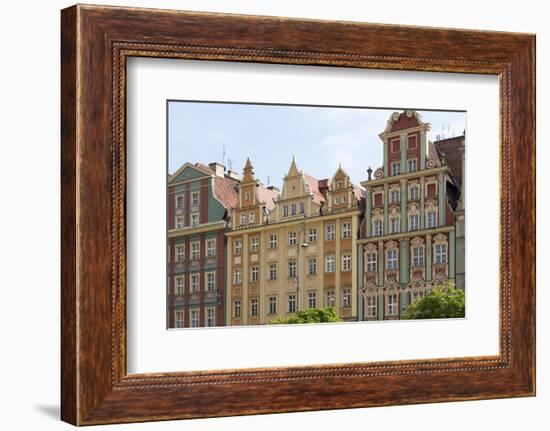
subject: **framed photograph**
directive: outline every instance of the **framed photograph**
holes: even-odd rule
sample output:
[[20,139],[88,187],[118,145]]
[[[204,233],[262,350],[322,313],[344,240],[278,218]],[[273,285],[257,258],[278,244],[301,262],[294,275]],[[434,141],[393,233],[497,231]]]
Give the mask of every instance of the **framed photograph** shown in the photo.
[[79,5],[62,10],[62,420],[83,425],[527,396],[535,395],[535,36],[521,34]]

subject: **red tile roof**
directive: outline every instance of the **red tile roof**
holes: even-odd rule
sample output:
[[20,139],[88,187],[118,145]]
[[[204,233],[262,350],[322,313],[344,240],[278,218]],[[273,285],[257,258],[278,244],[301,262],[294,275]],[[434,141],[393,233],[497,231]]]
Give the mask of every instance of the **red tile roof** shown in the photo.
[[320,204],[325,201],[325,197],[320,190],[320,183],[324,184],[324,182],[329,180],[319,180],[305,173],[304,172],[304,177],[305,183],[309,190],[313,195],[313,202]]
[[226,177],[215,176],[214,183],[214,191],[215,195],[218,199],[229,212],[238,205],[238,192],[236,186],[238,183],[238,181],[231,178]]
[[280,192],[274,189],[269,189],[262,184],[260,184],[258,188],[258,194],[260,202],[265,202],[267,210],[271,210],[275,207],[274,200],[279,196]]

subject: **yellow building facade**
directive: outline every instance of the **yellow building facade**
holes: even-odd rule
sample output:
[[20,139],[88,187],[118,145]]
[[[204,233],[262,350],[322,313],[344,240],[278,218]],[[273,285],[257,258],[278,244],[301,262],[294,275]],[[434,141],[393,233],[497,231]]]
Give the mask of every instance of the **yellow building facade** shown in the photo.
[[229,325],[249,325],[264,324],[274,319],[290,316],[300,309],[334,307],[343,320],[357,320],[357,315],[357,241],[360,222],[362,189],[353,185],[344,170],[340,166],[332,179],[319,180],[308,175],[298,169],[294,159],[284,179],[282,191],[264,187],[255,179],[252,164],[247,160],[239,187],[239,203],[233,210],[231,227],[226,234],[227,238],[227,320]]

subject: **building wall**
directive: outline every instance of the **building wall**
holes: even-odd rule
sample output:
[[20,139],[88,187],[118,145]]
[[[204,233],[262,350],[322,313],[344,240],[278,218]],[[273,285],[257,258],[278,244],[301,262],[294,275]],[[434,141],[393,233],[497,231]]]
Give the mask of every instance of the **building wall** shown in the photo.
[[[429,152],[429,143],[427,139],[429,124],[423,123],[413,111],[392,115],[384,132],[380,134],[384,156],[384,166],[375,173],[375,178],[361,183],[366,189],[366,207],[362,226],[360,230],[359,252],[361,274],[359,278],[358,319],[363,320],[399,319],[409,304],[427,293],[436,286],[448,282],[455,283],[457,251],[462,254],[463,243],[459,242],[457,247],[455,227],[455,212],[448,203],[447,183],[453,181],[447,166]],[[400,169],[396,171],[395,164],[400,164]],[[442,246],[446,253],[441,253]]]
[[[231,301],[227,303],[226,314],[231,317],[227,322],[232,325],[263,324],[280,317],[287,317],[295,312],[288,309],[289,295],[296,295],[296,309],[309,308],[308,301],[310,293],[316,297],[316,309],[330,305],[325,303],[326,294],[328,290],[334,291],[334,307],[342,318],[352,320],[356,318],[356,299],[357,295],[356,266],[352,263],[357,260],[357,236],[352,235],[350,239],[342,239],[342,222],[350,223],[352,231],[357,232],[360,214],[358,209],[342,213],[326,215],[232,231],[227,233],[228,271],[226,281]],[[343,271],[341,255],[345,250],[350,256],[351,265],[348,271]],[[329,254],[335,256],[334,272],[326,272],[326,258]],[[327,225],[335,225],[335,239],[327,241],[326,234]],[[343,289],[349,289],[350,307],[343,307],[342,299]],[[296,262],[297,279],[289,276],[289,264],[292,260]],[[258,312],[256,317],[251,314],[252,299],[258,300]],[[309,275],[309,259],[316,259],[316,272]],[[276,309],[274,313],[270,313],[269,298],[276,298]],[[316,241],[309,241],[309,229],[316,229],[317,235]],[[258,251],[252,251],[251,246],[252,238],[258,238]],[[270,265],[276,265],[276,279],[270,279]],[[252,267],[258,267],[258,282],[252,280]],[[235,301],[240,301],[240,316],[235,316]],[[296,234],[296,245],[289,244],[290,233]],[[272,234],[277,240],[277,246],[273,248],[269,247]],[[235,242],[241,242],[240,253],[235,251]],[[240,283],[235,280],[236,270],[241,272]]]
[[[170,179],[168,190],[168,251],[169,255],[167,273],[167,324],[169,328],[199,326],[223,326],[225,322],[225,309],[224,305],[225,291],[224,283],[225,279],[225,208],[216,198],[213,192],[214,184],[214,176],[208,172],[190,165],[185,166]],[[184,256],[182,260],[177,260],[177,246],[184,246]],[[208,244],[214,244],[212,256],[208,255]],[[183,290],[178,290],[178,280],[183,279]],[[208,313],[213,313],[213,320],[208,320]],[[178,223],[177,217],[183,217],[183,222]],[[193,202],[193,196],[198,197],[198,202]],[[208,277],[213,278],[213,283],[208,283]],[[192,250],[196,246],[196,253]]]

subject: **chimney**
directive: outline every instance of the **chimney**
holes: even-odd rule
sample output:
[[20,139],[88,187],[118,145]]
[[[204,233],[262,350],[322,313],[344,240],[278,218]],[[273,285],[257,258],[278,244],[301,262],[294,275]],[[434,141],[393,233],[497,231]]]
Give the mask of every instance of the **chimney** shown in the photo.
[[221,177],[223,177],[224,176],[225,168],[222,164],[215,162],[211,162],[213,163],[209,163],[209,165],[210,169],[214,172],[216,176]]
[[235,171],[231,170],[230,170],[227,172],[227,176],[232,179],[239,181],[241,180],[241,177],[239,173]]

